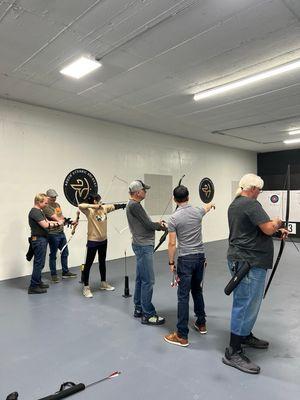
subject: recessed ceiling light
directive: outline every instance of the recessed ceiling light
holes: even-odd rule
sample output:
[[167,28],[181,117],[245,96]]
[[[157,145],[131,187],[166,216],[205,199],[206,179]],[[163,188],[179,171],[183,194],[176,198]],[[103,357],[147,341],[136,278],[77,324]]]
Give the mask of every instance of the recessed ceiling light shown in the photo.
[[284,140],[283,143],[288,144],[300,143],[300,138],[298,139],[296,139]]
[[300,129],[296,129],[298,130],[292,130],[288,132],[289,135],[293,135],[300,134]]
[[265,79],[270,78],[283,73],[291,71],[295,69],[300,68],[300,60],[296,60],[298,61],[291,62],[265,71],[254,75],[222,85],[206,90],[199,92],[194,95],[194,100],[196,101],[212,96],[220,94],[238,88],[260,81]]
[[101,63],[91,59],[84,57],[82,57],[70,64],[61,70],[60,73],[74,78],[78,79],[86,75],[102,66],[102,64]]

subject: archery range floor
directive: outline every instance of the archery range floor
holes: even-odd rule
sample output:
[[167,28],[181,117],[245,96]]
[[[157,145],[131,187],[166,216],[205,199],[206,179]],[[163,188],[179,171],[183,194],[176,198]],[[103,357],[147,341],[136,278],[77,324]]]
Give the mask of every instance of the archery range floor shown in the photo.
[[[263,303],[254,332],[257,336],[271,341],[269,350],[247,349],[248,356],[261,366],[261,375],[249,375],[222,364],[221,359],[229,337],[231,298],[224,295],[223,290],[229,278],[225,261],[227,241],[218,241],[205,244],[208,266],[205,278],[204,291],[206,306],[208,334],[202,336],[193,329],[193,309],[190,303],[190,347],[184,348],[168,344],[162,339],[165,334],[176,328],[176,289],[170,287],[167,253],[163,251],[155,254],[156,281],[153,301],[159,313],[167,318],[166,324],[159,327],[145,326],[132,316],[132,298],[123,298],[124,286],[124,259],[107,262],[108,281],[117,288],[113,293],[93,289],[94,299],[83,298],[78,279],[65,280],[57,284],[52,284],[45,295],[27,295],[29,276],[0,282],[1,348],[0,389],[0,400],[4,400],[9,392],[18,391],[20,400],[36,400],[57,391],[61,383],[68,381],[90,383],[104,377],[117,370],[123,372],[120,376],[91,387],[73,396],[74,400],[91,399],[153,400],[168,399],[192,400],[243,399],[298,399],[300,394],[300,316],[299,288],[300,276],[299,255],[291,243],[287,243],[282,259],[267,297]],[[135,259],[128,256],[127,263],[131,294],[134,288]],[[91,288],[96,289],[99,284],[99,268],[94,264],[91,276]],[[275,255],[278,249],[278,242],[275,242]],[[44,280],[50,277],[46,272]]]

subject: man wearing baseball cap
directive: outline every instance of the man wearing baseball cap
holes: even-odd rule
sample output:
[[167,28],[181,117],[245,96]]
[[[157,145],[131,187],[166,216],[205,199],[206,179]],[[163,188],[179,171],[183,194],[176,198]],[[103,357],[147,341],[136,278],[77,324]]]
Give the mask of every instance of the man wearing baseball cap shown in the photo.
[[[50,249],[49,260],[49,264],[51,275],[51,279],[53,283],[58,283],[59,279],[57,275],[56,264],[56,257],[58,249],[61,250],[67,242],[65,237],[63,225],[62,225],[54,229],[49,232],[48,239]],[[60,221],[64,221],[64,217],[60,205],[56,201],[58,194],[54,189],[48,189],[46,193],[48,200],[48,205],[45,207],[44,212],[47,218],[47,219],[59,222]],[[62,277],[63,279],[76,277],[78,275],[69,271],[68,264],[68,246],[66,246],[62,252],[61,255]],[[76,224],[73,221],[72,224]]]
[[129,226],[132,236],[132,247],[136,257],[137,266],[136,267],[136,280],[134,296],[134,301],[135,307],[134,316],[141,319],[141,324],[152,325],[161,325],[165,322],[165,318],[157,315],[155,308],[152,303],[153,286],[155,281],[153,266],[153,258],[155,239],[155,231],[167,230],[167,226],[163,221],[157,222],[153,222],[141,205],[141,201],[145,199],[147,190],[151,187],[140,180],[134,180],[129,186],[129,191],[130,199],[126,208],[126,212]]

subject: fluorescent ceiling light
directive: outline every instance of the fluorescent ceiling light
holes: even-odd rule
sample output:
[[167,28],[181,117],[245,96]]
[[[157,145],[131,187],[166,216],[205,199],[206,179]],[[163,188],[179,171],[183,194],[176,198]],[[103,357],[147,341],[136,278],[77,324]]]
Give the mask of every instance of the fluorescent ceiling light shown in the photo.
[[263,80],[269,78],[276,76],[283,73],[291,71],[295,69],[300,68],[300,60],[298,60],[293,62],[285,64],[257,74],[238,80],[234,81],[230,83],[218,86],[211,89],[205,90],[194,95],[194,100],[197,101],[208,97],[226,92],[235,89]]
[[82,57],[70,64],[61,70],[60,73],[74,78],[78,79],[97,69],[102,66],[102,64],[94,60],[84,57]]
[[284,140],[283,143],[288,144],[300,143],[300,138],[298,139],[296,139]]
[[292,130],[288,132],[289,135],[293,135],[300,134],[300,129],[296,129],[298,130]]

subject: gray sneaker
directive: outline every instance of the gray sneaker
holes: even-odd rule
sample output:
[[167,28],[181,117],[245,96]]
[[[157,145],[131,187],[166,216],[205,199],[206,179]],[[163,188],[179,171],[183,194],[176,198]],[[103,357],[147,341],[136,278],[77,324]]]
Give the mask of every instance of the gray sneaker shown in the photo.
[[226,348],[224,357],[222,359],[223,363],[227,365],[238,369],[246,373],[253,374],[258,374],[260,371],[260,367],[257,365],[251,362],[249,358],[244,354],[243,350],[240,350],[234,353],[233,353],[231,348]]
[[45,283],[42,281],[41,281],[39,285],[40,288],[43,289],[48,289],[49,287],[49,285]]

